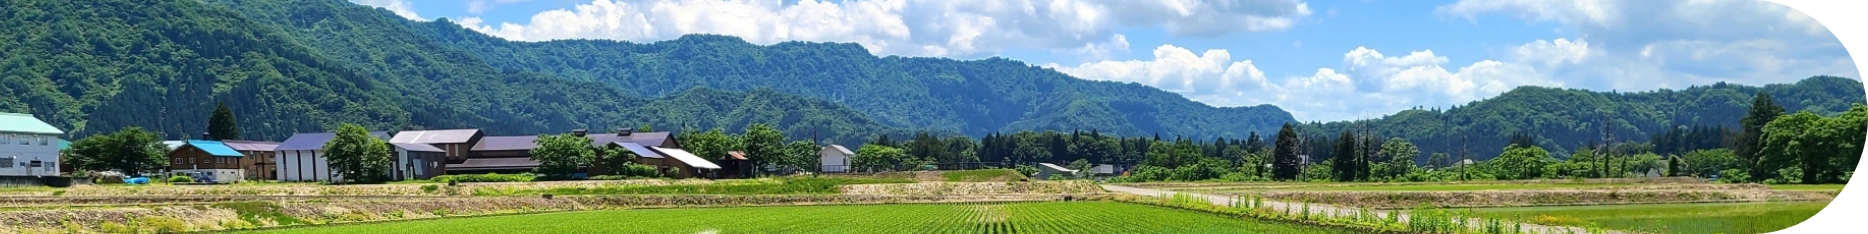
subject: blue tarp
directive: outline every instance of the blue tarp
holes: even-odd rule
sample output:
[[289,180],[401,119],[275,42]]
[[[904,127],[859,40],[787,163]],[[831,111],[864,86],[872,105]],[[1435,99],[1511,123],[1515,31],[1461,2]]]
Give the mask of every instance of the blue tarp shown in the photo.
[[125,183],[134,185],[147,184],[149,183],[149,179],[145,177],[134,177],[132,178],[128,178],[124,180]]

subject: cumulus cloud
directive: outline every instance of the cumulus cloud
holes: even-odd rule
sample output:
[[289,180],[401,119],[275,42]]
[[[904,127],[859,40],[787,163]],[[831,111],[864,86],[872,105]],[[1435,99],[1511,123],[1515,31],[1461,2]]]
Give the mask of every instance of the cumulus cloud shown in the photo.
[[1313,75],[1270,79],[1248,59],[1233,58],[1227,50],[1211,49],[1197,55],[1190,50],[1172,45],[1163,45],[1155,49],[1153,60],[1099,61],[1070,66],[1051,64],[1042,65],[1074,76],[1086,79],[1134,82],[1156,87],[1216,106],[1239,106],[1269,103],[1283,107],[1301,120],[1342,120],[1393,112],[1417,106],[1448,106],[1493,96],[1519,86],[1530,85],[1561,87],[1565,83],[1549,79],[1531,66],[1503,61],[1485,60],[1451,70],[1444,67],[1450,60],[1429,50],[1413,51],[1402,56],[1387,56],[1374,49],[1359,47],[1344,53],[1342,66],[1335,68],[1319,68]]
[[767,44],[788,41],[825,41],[858,43],[876,54],[893,55],[967,57],[990,55],[1008,49],[1034,49],[1095,55],[1126,51],[1127,40],[1116,29],[1128,27],[1159,27],[1178,36],[1207,37],[1287,29],[1311,13],[1306,3],[1297,0],[1211,1],[1024,0],[870,0],[829,1],[803,0],[792,3],[776,0],[644,0],[624,1],[597,0],[571,8],[546,11],[533,15],[528,23],[491,22],[469,17],[460,21],[464,27],[512,40],[529,41],[576,38],[596,38],[638,41],[670,40],[682,35],[700,33],[738,36],[754,43]]
[[427,20],[419,16],[412,8],[411,3],[401,0],[349,0],[353,3],[369,6],[377,7],[388,10],[399,16],[413,20]]
[[1511,50],[1512,59],[1537,66],[1546,72],[1589,89],[1645,90],[1663,88],[1683,88],[1688,85],[1723,81],[1744,84],[1786,83],[1815,75],[1859,76],[1859,72],[1837,39],[1821,24],[1796,10],[1772,2],[1737,0],[1650,1],[1607,1],[1464,0],[1435,9],[1443,15],[1474,20],[1484,14],[1502,14],[1533,22],[1558,22],[1565,33],[1577,35],[1566,42],[1563,38],[1547,42],[1540,40]]

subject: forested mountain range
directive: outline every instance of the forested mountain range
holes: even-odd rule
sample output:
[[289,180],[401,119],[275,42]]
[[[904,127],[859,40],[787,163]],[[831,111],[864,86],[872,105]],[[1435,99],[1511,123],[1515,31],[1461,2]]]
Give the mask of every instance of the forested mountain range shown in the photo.
[[[481,128],[490,134],[556,133],[584,127],[595,131],[648,124],[660,130],[690,130],[719,127],[733,132],[752,122],[770,122],[795,139],[818,138],[851,145],[884,133],[905,136],[914,131],[980,136],[999,131],[1096,129],[1105,134],[1131,136],[1159,134],[1199,139],[1244,138],[1250,131],[1269,136],[1280,124],[1297,121],[1277,106],[1213,107],[1141,84],[1085,80],[1011,59],[962,60],[871,55],[856,43],[788,42],[761,46],[728,36],[691,35],[668,41],[645,43],[606,40],[508,41],[469,30],[447,20],[410,21],[385,10],[334,0],[27,1],[7,1],[0,11],[0,53],[0,111],[34,113],[79,137],[137,125],[175,137],[199,134],[216,102],[226,102],[237,114],[246,139],[280,140],[294,132],[327,131],[338,123],[359,123],[376,130]],[[1771,92],[1786,109],[1835,113],[1863,100],[1860,82],[1849,78],[1817,77],[1797,83],[1757,87],[1721,84],[1684,89],[1625,93],[1526,87],[1486,100],[1444,110],[1408,110],[1375,120],[1302,124],[1306,136],[1332,136],[1350,126],[1367,126],[1379,136],[1410,138],[1426,153],[1447,152],[1465,141],[1474,155],[1496,155],[1510,133],[1532,133],[1549,147],[1572,148],[1598,136],[1598,114],[1606,114],[1618,139],[1639,140],[1673,126],[1736,125],[1755,92]]]
[[[1472,159],[1486,159],[1499,154],[1515,134],[1528,135],[1537,144],[1560,156],[1567,155],[1574,149],[1604,142],[1646,142],[1650,136],[1678,128],[1709,127],[1724,127],[1735,130],[1751,105],[1753,96],[1760,92],[1769,94],[1776,103],[1791,113],[1806,110],[1823,115],[1832,115],[1848,110],[1851,104],[1863,104],[1865,98],[1862,84],[1854,79],[1829,76],[1814,76],[1792,84],[1771,84],[1760,87],[1722,83],[1691,87],[1681,90],[1666,89],[1637,92],[1607,92],[1527,86],[1517,88],[1495,97],[1445,109],[1418,109],[1406,110],[1376,119],[1302,124],[1299,131],[1312,138],[1335,136],[1346,130],[1354,130],[1359,135],[1370,133],[1382,138],[1400,137],[1418,145],[1422,151],[1416,161],[1426,161],[1425,156],[1434,153],[1457,155],[1463,147]],[[1328,152],[1328,147],[1318,147],[1319,152]],[[1329,146],[1328,141],[1317,146]]]

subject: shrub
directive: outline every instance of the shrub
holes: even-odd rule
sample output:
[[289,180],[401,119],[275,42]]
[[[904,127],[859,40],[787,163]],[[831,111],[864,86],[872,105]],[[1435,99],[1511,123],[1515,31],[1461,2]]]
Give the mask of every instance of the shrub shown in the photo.
[[421,189],[426,193],[432,193],[439,189],[439,185],[430,184],[429,185],[425,185],[421,186]]
[[656,177],[660,175],[656,167],[648,165],[635,163],[625,163],[615,172],[617,177],[618,176],[629,178],[650,177]]
[[168,182],[173,183],[190,183],[194,182],[192,178],[187,176],[179,175],[175,175],[177,176],[172,176],[167,179]]

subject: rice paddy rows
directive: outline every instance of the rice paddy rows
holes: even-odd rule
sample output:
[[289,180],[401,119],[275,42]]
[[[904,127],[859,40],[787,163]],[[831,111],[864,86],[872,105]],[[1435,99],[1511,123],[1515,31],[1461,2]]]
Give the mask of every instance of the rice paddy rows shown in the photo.
[[597,232],[650,233],[1029,233],[1347,233],[1341,230],[1240,219],[1185,210],[1112,202],[1024,202],[1017,203],[915,204],[664,209],[597,211],[448,219],[266,230],[258,233],[444,233],[459,234],[482,233],[593,233]]

